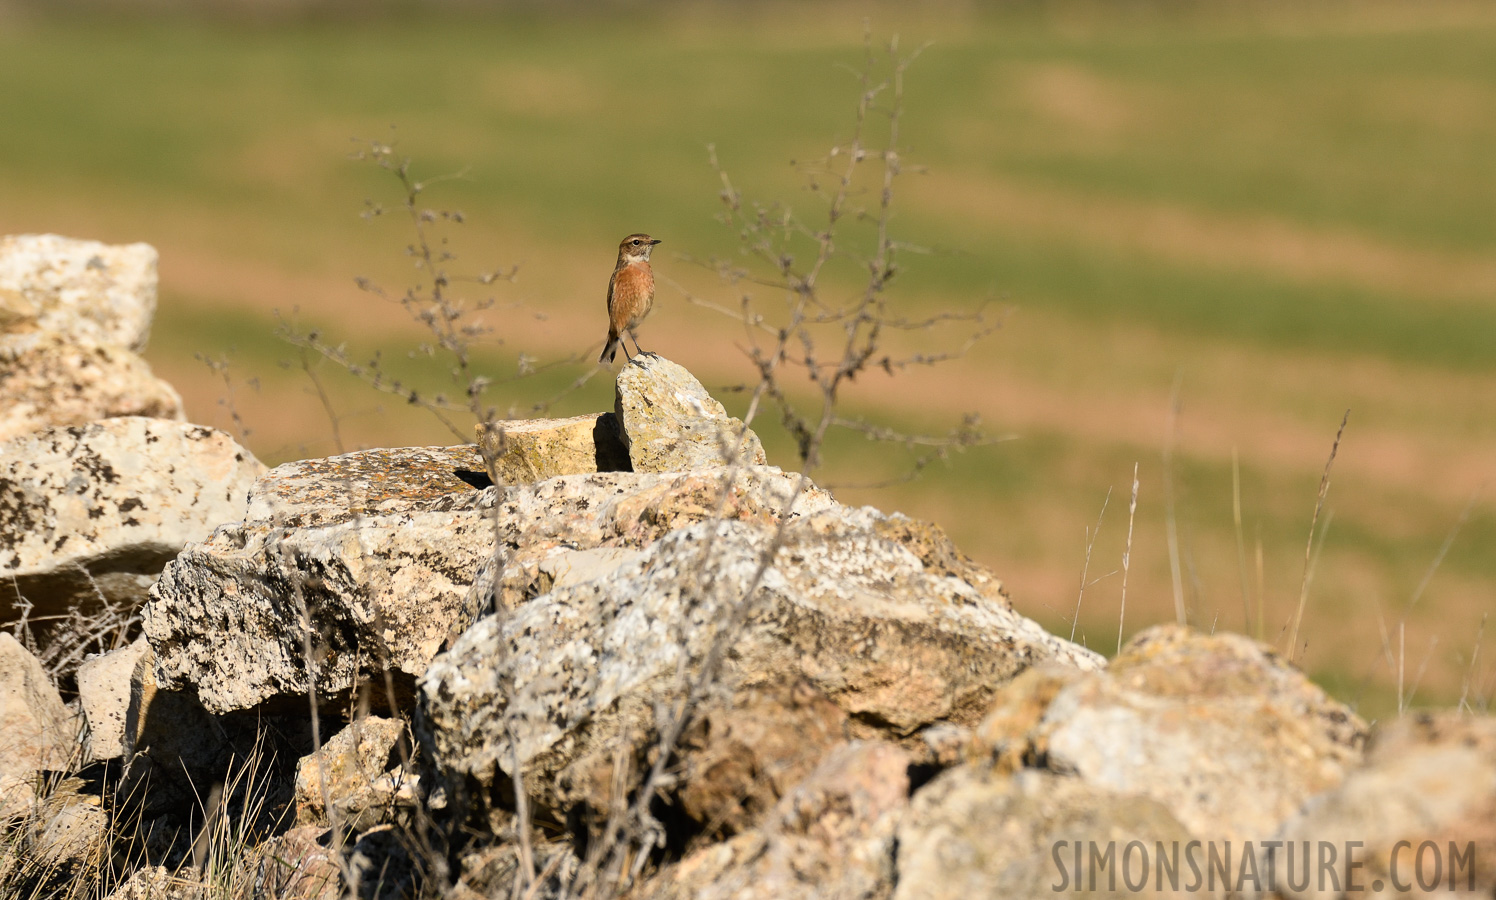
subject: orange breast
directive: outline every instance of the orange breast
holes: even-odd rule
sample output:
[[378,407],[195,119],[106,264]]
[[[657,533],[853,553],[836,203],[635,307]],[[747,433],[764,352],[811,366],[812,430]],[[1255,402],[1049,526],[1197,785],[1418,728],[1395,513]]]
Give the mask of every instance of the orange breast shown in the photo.
[[633,327],[647,315],[651,309],[654,293],[654,280],[648,263],[638,263],[623,266],[615,272],[612,281],[609,307],[611,323],[616,331],[620,332]]

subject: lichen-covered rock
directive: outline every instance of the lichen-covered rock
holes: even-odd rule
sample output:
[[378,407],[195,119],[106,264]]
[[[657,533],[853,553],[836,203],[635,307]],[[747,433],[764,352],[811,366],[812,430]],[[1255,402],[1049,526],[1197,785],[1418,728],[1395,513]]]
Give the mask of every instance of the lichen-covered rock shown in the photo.
[[81,425],[101,419],[126,416],[185,420],[180,395],[167,383],[153,375],[147,363],[128,349],[56,332],[31,332],[19,334],[0,335],[0,443],[51,426]]
[[18,235],[0,237],[0,303],[18,318],[28,319],[38,330],[51,331],[72,338],[138,350],[145,348],[156,303],[158,253],[147,244],[113,245],[52,235]]
[[[677,707],[709,656],[721,660],[720,689],[711,702],[734,708],[747,694],[786,688],[829,700],[846,716],[851,736],[898,740],[938,721],[976,722],[998,686],[1033,664],[1053,659],[1084,668],[1098,668],[1099,656],[1051,635],[1013,611],[1002,597],[928,567],[907,548],[878,534],[876,511],[839,509],[791,522],[776,553],[771,530],[744,522],[706,522],[670,532],[642,557],[606,578],[550,592],[503,616],[488,617],[469,629],[449,652],[433,662],[422,681],[423,741],[454,793],[495,784],[517,763],[540,808],[560,816],[582,804],[602,810],[610,798],[597,795],[617,757],[641,755],[660,728],[656,712]],[[821,748],[807,740],[806,752],[818,754]]]
[[[1278,891],[1287,898],[1329,898],[1343,895],[1330,887],[1355,885],[1371,896],[1405,895],[1414,890],[1437,892],[1434,887],[1489,896],[1496,887],[1496,875],[1488,861],[1496,859],[1496,718],[1446,712],[1413,714],[1380,726],[1372,736],[1364,765],[1350,772],[1339,787],[1310,801],[1304,810],[1283,825],[1273,852]],[[1345,856],[1332,863],[1337,879],[1303,877],[1307,869],[1318,869],[1318,859],[1304,853],[1317,854],[1321,841],[1342,848],[1359,841],[1361,866],[1352,880]],[[1298,874],[1297,883],[1287,878],[1290,872]],[[1431,841],[1433,853],[1423,847]]]
[[142,658],[151,652],[143,636],[129,645],[86,661],[77,670],[79,704],[88,728],[85,750],[85,762],[92,762],[120,757],[125,753],[126,740],[125,733],[131,697],[133,675]]
[[[1136,896],[1140,891],[1128,889],[1123,874],[1136,885],[1140,879],[1136,855],[1124,874],[1121,857],[1130,842],[1139,841],[1151,865],[1157,846],[1184,848],[1193,837],[1162,804],[1144,795],[1114,793],[1082,781],[1031,769],[1012,776],[966,766],[943,772],[917,792],[897,830],[897,900],[964,900],[977,897]],[[1152,867],[1143,866],[1147,896],[1171,896],[1166,887],[1163,891]],[[1108,865],[1094,865],[1091,848],[1111,854]]]
[[[1270,649],[1244,636],[1222,633],[1207,635],[1169,624],[1144,631],[1128,643],[1105,671],[1077,678],[1036,673],[1012,687],[1031,693],[1032,703],[1009,691],[977,733],[981,746],[976,755],[994,758],[1002,769],[1023,758],[1038,760],[1051,771],[1075,776],[1096,787],[1120,793],[1135,793],[1155,798],[1201,839],[1259,840],[1269,836],[1311,796],[1335,787],[1359,760],[1366,733],[1366,724]],[[1042,707],[1042,714],[1033,725],[1033,710]]]
[[[335,696],[386,670],[395,673],[400,700],[454,631],[460,633],[481,606],[517,602],[541,592],[541,562],[551,556],[595,547],[643,548],[673,526],[717,515],[771,521],[775,496],[793,491],[795,480],[773,469],[743,470],[725,492],[719,474],[647,475],[623,473],[565,476],[531,484],[475,490],[452,473],[477,455],[470,447],[378,451],[280,467],[256,484],[248,522],[219,529],[209,540],[189,546],[165,569],[142,616],[164,688],[192,687],[209,710],[219,713],[248,709],[273,699],[303,698],[310,688],[302,630],[302,603],[312,624],[318,691]],[[812,490],[799,502],[807,509],[832,502],[824,493]]]
[[888,897],[892,889],[895,834],[899,819],[908,806],[910,757],[898,747],[878,742],[853,742],[833,748],[819,765],[782,797],[760,828],[693,853],[643,887],[639,895],[664,900],[790,900],[794,898],[836,898],[840,900],[871,900]]
[[[417,806],[418,776],[406,770],[397,746],[406,727],[401,720],[367,716],[355,720],[326,742],[319,751],[302,758],[298,763],[295,777],[294,798],[297,823],[326,826],[333,824],[348,831],[363,832]],[[333,808],[329,815],[327,799]]]
[[217,524],[242,519],[249,486],[264,467],[228,435],[211,428],[158,419],[127,417],[102,420],[88,425],[50,428],[0,445],[0,610],[9,607],[19,593],[35,604],[37,616],[61,613],[74,603],[89,604],[100,592],[112,599],[139,601],[161,567],[190,541],[205,539]]
[[382,448],[353,452],[336,456],[285,463],[262,475],[252,486],[244,521],[284,527],[300,527],[333,524],[381,514],[412,512],[449,505],[452,496],[472,494],[488,482],[482,458],[473,445],[443,447]]
[[618,374],[614,407],[634,472],[676,472],[731,464],[762,465],[766,460],[759,438],[738,419],[727,416],[725,410],[684,367],[654,354],[639,354]]
[[496,483],[505,484],[537,481],[561,475],[630,470],[628,453],[620,438],[616,415],[605,413],[562,419],[509,420],[479,424],[475,429],[479,451],[485,460],[492,463],[490,474]]
[[65,769],[71,757],[75,734],[74,721],[39,661],[8,633],[0,632],[0,817],[29,806],[32,798],[30,779],[36,771]]

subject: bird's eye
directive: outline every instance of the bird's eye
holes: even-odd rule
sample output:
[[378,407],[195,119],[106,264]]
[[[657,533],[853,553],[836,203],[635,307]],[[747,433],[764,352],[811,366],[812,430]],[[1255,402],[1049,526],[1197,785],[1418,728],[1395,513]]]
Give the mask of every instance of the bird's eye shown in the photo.
[[638,239],[633,239],[632,244],[636,246],[641,245],[642,241]]

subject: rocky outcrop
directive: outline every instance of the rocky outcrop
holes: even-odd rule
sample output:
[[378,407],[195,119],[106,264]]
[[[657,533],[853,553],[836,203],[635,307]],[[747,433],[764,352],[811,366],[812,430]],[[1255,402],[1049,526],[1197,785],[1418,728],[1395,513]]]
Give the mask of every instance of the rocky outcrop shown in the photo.
[[[29,895],[199,896],[241,888],[270,896],[532,896],[928,898],[1158,892],[1158,870],[1137,890],[1128,849],[1235,846],[1238,864],[1288,875],[1298,845],[1361,842],[1361,866],[1332,873],[1382,894],[1415,874],[1427,846],[1470,878],[1452,887],[1491,892],[1487,858],[1496,855],[1496,731],[1489,717],[1416,716],[1383,725],[1363,755],[1367,726],[1268,648],[1242,637],[1167,626],[1143,631],[1109,664],[1021,616],[994,574],[962,554],[936,526],[844,505],[803,478],[764,465],[759,440],[675,363],[643,353],[619,373],[614,413],[480,427],[479,446],[382,449],[291,463],[266,473],[221,433],[164,419],[116,416],[152,400],[148,374],[135,359],[154,300],[146,253],[27,237],[0,243],[0,355],[26,363],[0,372],[0,427],[24,430],[46,421],[46,396],[92,422],[34,432],[0,444],[0,588],[76,605],[80,583],[128,600],[167,563],[142,613],[144,639],[84,662],[75,674],[87,743],[40,662],[0,633],[0,883]],[[1298,898],[1346,893],[1282,879],[1236,892]]]
[[[480,796],[513,773],[515,764],[543,809],[563,820],[574,808],[607,808],[614,758],[640,759],[663,726],[659,711],[675,708],[707,677],[720,680],[711,707],[752,708],[753,697],[778,693],[818,712],[802,734],[824,725],[835,738],[863,736],[897,741],[941,720],[975,723],[999,686],[1033,664],[1055,659],[1080,668],[1098,668],[1100,657],[1049,634],[1014,612],[1003,596],[929,568],[907,548],[879,534],[880,513],[842,508],[796,520],[777,539],[771,529],[743,522],[702,523],[670,532],[641,557],[604,578],[543,594],[507,616],[490,616],[468,630],[449,653],[433,662],[422,681],[422,739],[452,791]],[[786,759],[773,732],[743,728],[732,738],[745,744],[743,775],[789,765],[813,766],[824,747],[809,739],[798,744],[809,758]],[[724,785],[723,797],[752,796],[749,783]],[[736,813],[735,809],[701,809],[707,821]],[[722,671],[704,673],[719,658]]]
[[82,425],[105,418],[129,416],[185,420],[181,397],[170,385],[153,375],[145,361],[129,350],[58,332],[33,331],[0,335],[0,443],[52,426]]
[[[305,697],[314,677],[319,691],[333,696],[388,671],[397,674],[402,695],[476,608],[533,597],[554,580],[541,564],[577,550],[642,548],[672,528],[715,516],[767,519],[774,514],[774,493],[789,494],[795,481],[771,469],[744,475],[724,489],[719,475],[641,475],[622,473],[568,476],[504,488],[472,489],[454,473],[477,461],[472,449],[417,448],[408,452],[384,450],[321,461],[324,468],[347,474],[341,481],[309,472],[310,463],[280,466],[255,485],[249,513],[265,517],[221,529],[205,542],[190,546],[168,566],[144,611],[144,629],[157,653],[157,673],[167,689],[191,685],[210,712],[245,710],[269,701]],[[316,666],[309,671],[302,628],[303,604],[311,622]],[[802,502],[808,510],[830,499],[815,491]],[[495,547],[511,548],[502,567],[495,564]]]
[[47,429],[0,445],[0,596],[6,608],[21,595],[35,605],[35,616],[57,614],[76,604],[90,605],[99,595],[131,602],[141,600],[160,569],[190,541],[205,539],[217,524],[242,519],[251,482],[264,468],[229,436],[212,428],[156,419],[116,417],[87,425]]
[[1047,670],[1013,685],[981,728],[976,755],[998,760],[1043,760],[1043,767],[1113,793],[1146,795],[1158,801],[1197,837],[1210,839],[1263,840],[1313,795],[1336,787],[1359,760],[1367,725],[1267,647],[1238,634],[1203,635],[1178,626],[1159,626],[1136,635],[1103,672],[1084,676]]
[[145,347],[156,305],[158,253],[146,243],[117,246],[50,235],[0,236],[0,305],[11,325],[27,321],[38,330],[54,332],[78,340],[139,351]]
[[721,403],[711,396],[694,376],[677,364],[654,354],[639,354],[617,376],[615,412],[634,472],[678,472],[731,464],[762,465],[767,461],[759,438],[740,421],[727,415]]
[[[1352,771],[1336,789],[1315,798],[1280,828],[1272,855],[1281,895],[1292,898],[1341,896],[1329,885],[1358,886],[1389,894],[1446,890],[1490,895],[1496,888],[1496,874],[1489,862],[1496,859],[1496,717],[1424,712],[1391,722],[1374,732],[1364,765]],[[1303,878],[1306,869],[1320,863],[1304,857],[1317,852],[1321,841],[1342,848],[1359,841],[1359,869],[1352,874],[1346,857],[1331,861],[1336,880]],[[1298,872],[1297,884],[1286,876]]]

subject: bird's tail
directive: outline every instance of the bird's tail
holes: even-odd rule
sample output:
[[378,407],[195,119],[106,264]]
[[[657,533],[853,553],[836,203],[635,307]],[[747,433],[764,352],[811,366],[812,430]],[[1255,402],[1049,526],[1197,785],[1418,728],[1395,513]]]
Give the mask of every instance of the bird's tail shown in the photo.
[[599,358],[599,363],[606,363],[611,364],[615,359],[617,350],[621,343],[618,333],[610,329],[607,341]]

